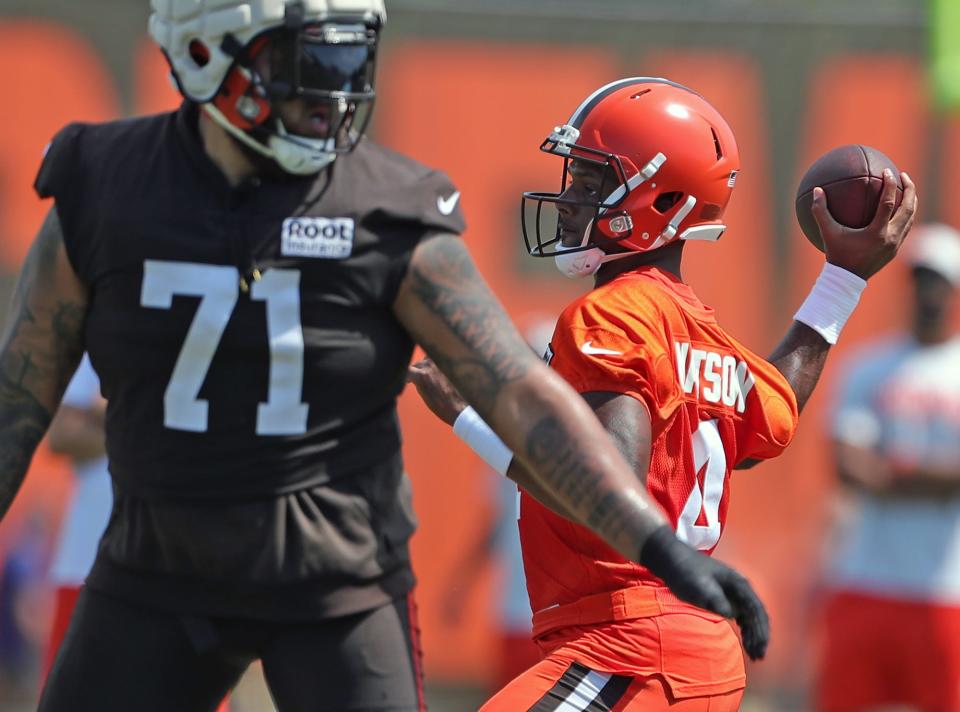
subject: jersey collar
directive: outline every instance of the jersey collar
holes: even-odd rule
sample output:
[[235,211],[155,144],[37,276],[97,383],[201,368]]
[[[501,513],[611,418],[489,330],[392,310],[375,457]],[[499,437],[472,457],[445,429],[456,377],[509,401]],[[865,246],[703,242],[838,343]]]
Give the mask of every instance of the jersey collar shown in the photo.
[[716,322],[715,310],[702,302],[689,285],[683,282],[675,275],[658,267],[650,265],[645,265],[617,276],[614,281],[621,279],[643,279],[655,282],[660,287],[671,295],[683,309],[699,320],[709,322]]

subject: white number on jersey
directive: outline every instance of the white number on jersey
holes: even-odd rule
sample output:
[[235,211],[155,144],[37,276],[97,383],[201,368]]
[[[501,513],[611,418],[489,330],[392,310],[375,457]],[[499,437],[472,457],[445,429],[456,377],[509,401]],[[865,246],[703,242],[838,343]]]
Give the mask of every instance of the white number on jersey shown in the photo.
[[300,317],[299,285],[300,275],[298,270],[274,269],[266,272],[261,279],[252,284],[251,299],[265,301],[270,354],[268,401],[258,405],[256,433],[264,435],[275,435],[305,432],[309,405],[301,402],[304,361],[304,343]]
[[[205,433],[208,427],[208,402],[197,397],[238,298],[240,273],[235,267],[193,263],[145,260],[140,305],[153,308],[171,309],[173,295],[199,296],[201,301],[183,343],[164,395],[164,423],[167,428]],[[266,303],[270,364],[268,401],[258,405],[256,431],[258,435],[300,434],[305,433],[309,406],[301,402],[303,374],[304,344],[300,319],[299,270],[273,269],[252,285],[251,298]]]
[[[725,483],[726,467],[726,457],[716,419],[701,421],[693,436],[693,451],[695,472],[699,474],[703,469],[704,473],[702,491],[699,481],[699,477],[695,478],[693,487],[678,518],[677,531],[678,538],[697,549],[704,550],[712,549],[720,539],[721,531],[721,524],[719,520],[719,509]],[[702,512],[707,524],[696,524]]]

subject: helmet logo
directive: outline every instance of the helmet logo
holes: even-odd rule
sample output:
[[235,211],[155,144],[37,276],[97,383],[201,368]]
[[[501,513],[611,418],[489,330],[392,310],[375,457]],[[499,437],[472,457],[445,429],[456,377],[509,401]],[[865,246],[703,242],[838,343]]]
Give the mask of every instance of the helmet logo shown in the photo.
[[738,171],[735,170],[730,172],[729,177],[727,183],[727,187],[732,189],[734,187],[737,177]]
[[251,122],[255,122],[261,112],[261,106],[256,100],[248,96],[241,96],[236,103],[236,109],[239,115]]
[[632,220],[629,215],[621,215],[610,219],[609,226],[610,230],[615,234],[622,234],[630,231],[633,227]]

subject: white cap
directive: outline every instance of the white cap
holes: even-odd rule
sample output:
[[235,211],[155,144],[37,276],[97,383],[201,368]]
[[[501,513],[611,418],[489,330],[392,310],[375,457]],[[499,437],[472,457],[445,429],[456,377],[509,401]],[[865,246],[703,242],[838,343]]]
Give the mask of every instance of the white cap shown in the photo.
[[908,260],[911,267],[923,267],[938,273],[956,286],[960,286],[960,232],[949,226],[937,223],[927,223],[915,227],[908,241],[909,255]]

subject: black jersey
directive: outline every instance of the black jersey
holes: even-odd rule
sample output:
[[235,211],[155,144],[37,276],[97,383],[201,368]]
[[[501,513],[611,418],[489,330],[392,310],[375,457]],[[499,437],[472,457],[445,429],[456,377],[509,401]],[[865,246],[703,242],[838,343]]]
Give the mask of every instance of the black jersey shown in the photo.
[[[55,198],[69,260],[90,291],[85,343],[107,399],[107,447],[117,498],[90,583],[141,597],[141,582],[153,577],[151,597],[174,605],[196,598],[189,589],[199,581],[207,592],[200,607],[226,613],[260,612],[263,587],[274,596],[265,608],[291,617],[361,610],[412,585],[406,543],[414,525],[402,469],[396,405],[414,344],[390,311],[413,249],[428,235],[463,231],[456,190],[445,176],[366,140],[318,176],[265,175],[233,189],[203,151],[197,129],[197,107],[186,103],[178,112],[105,124],[68,126],[53,141],[36,181],[39,194]],[[272,589],[279,584],[299,590],[293,607]],[[228,588],[239,607],[219,601]]]

